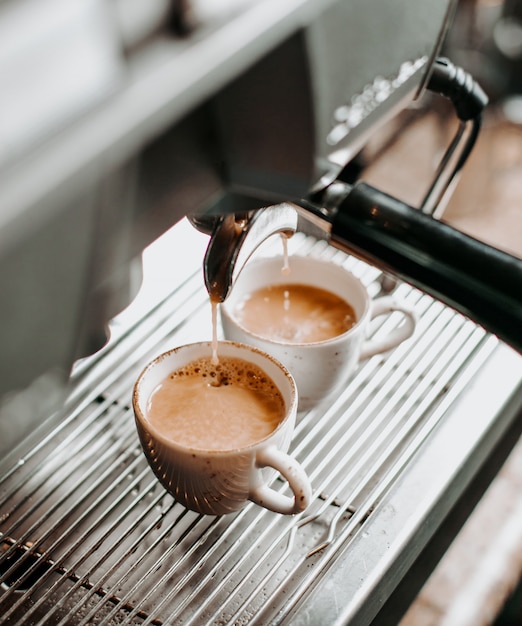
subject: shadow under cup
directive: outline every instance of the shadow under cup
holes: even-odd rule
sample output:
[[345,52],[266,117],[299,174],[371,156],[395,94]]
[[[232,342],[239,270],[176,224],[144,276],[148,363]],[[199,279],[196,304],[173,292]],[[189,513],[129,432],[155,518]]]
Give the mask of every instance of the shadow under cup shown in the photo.
[[[311,488],[308,478],[299,463],[287,453],[292,438],[297,409],[297,394],[294,380],[285,368],[272,357],[251,346],[241,345],[235,342],[219,342],[218,353],[219,357],[235,357],[256,365],[270,377],[281,393],[285,404],[285,416],[274,431],[262,440],[243,447],[237,447],[232,440],[228,450],[209,450],[185,447],[171,440],[147,420],[148,400],[155,389],[170,373],[198,359],[211,357],[212,347],[209,341],[182,346],[160,355],[147,365],[136,381],[133,393],[133,406],[138,434],[145,455],[151,468],[165,489],[187,508],[203,514],[219,515],[233,512],[243,507],[250,500],[277,513],[294,514],[303,511],[310,502]],[[289,497],[268,486],[278,470],[290,485],[293,495]]]
[[[272,355],[287,367],[295,379],[299,397],[299,411],[308,410],[320,402],[339,393],[361,360],[394,347],[413,334],[416,322],[416,315],[412,308],[394,296],[386,296],[372,300],[362,282],[348,270],[332,262],[314,257],[289,256],[290,273],[283,273],[283,256],[252,259],[243,269],[226,301],[220,306],[221,321],[226,339],[253,345]],[[340,335],[322,341],[306,343],[290,343],[259,335],[242,326],[235,317],[235,308],[252,292],[264,287],[285,284],[299,284],[317,287],[335,294],[354,308],[356,322],[350,329]],[[367,340],[369,322],[377,316],[389,314],[399,310],[404,316],[403,323],[378,339]]]

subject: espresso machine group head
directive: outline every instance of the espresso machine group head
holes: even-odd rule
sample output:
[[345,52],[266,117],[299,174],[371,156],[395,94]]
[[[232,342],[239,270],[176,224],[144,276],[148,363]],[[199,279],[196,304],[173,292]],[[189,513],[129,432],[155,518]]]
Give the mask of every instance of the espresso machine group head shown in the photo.
[[[522,260],[467,236],[434,218],[441,212],[441,204],[474,146],[480,128],[483,110],[488,102],[487,96],[472,76],[446,59],[439,58],[434,61],[426,89],[450,100],[459,123],[458,131],[443,160],[421,205],[417,209],[360,181],[348,184],[341,179],[326,183],[292,205],[282,204],[244,214],[228,214],[217,218],[193,219],[193,224],[211,235],[204,263],[205,282],[211,298],[217,301],[225,300],[242,268],[256,248],[274,232],[289,236],[298,229],[299,217],[318,226],[318,234],[335,246],[378,266],[414,285],[479,323],[522,353],[522,309],[520,297],[522,293]],[[448,166],[452,156],[454,160],[453,167]]]

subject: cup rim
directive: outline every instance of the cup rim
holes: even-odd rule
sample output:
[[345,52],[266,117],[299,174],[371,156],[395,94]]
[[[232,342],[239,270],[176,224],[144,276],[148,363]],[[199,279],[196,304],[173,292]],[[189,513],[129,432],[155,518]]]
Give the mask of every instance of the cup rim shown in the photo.
[[208,346],[210,355],[212,347],[212,341],[199,341],[174,347],[158,355],[147,363],[138,376],[134,384],[132,394],[132,405],[136,421],[139,421],[143,428],[149,432],[156,439],[169,448],[185,453],[201,454],[224,457],[254,450],[276,434],[297,411],[298,399],[296,382],[288,369],[277,359],[265,351],[252,345],[230,340],[219,340],[218,344],[225,344],[233,346],[241,350],[245,349],[250,352],[256,353],[266,360],[270,361],[281,370],[290,387],[290,400],[287,405],[284,396],[285,410],[285,415],[276,428],[265,437],[246,446],[237,447],[223,450],[219,449],[210,449],[185,446],[168,438],[152,424],[147,419],[139,404],[140,384],[148,373],[161,361],[180,350],[198,346]]
[[[337,268],[348,275],[361,289],[365,296],[365,303],[363,312],[349,329],[338,335],[318,341],[300,342],[291,342],[270,338],[252,331],[241,324],[233,314],[230,297],[219,305],[221,314],[226,316],[232,323],[242,330],[245,334],[258,340],[273,345],[284,347],[295,347],[302,348],[327,345],[341,341],[349,335],[354,333],[361,327],[369,312],[372,299],[365,286],[359,278],[350,270],[341,265],[328,260],[313,256],[295,255],[291,255],[290,259],[313,263],[325,266]],[[283,255],[257,257],[249,262],[249,267],[262,263],[273,262],[277,259],[284,259]],[[309,285],[309,283],[298,281],[290,282],[291,284],[302,285]]]

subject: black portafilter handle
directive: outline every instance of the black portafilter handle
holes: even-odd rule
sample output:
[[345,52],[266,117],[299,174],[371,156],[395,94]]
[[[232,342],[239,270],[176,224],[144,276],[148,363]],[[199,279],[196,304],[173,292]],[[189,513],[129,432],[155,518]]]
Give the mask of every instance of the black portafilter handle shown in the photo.
[[332,244],[392,273],[470,318],[522,353],[522,260],[473,238],[362,182],[352,187],[339,183],[332,185],[327,199],[319,214],[330,223],[330,240]]

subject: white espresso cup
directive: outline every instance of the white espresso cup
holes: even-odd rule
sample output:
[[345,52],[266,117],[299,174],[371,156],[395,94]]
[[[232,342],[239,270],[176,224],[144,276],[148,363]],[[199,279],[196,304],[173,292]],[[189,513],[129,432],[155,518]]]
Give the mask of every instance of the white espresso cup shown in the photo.
[[[249,262],[242,271],[226,301],[220,307],[222,325],[226,339],[253,345],[272,355],[287,367],[295,379],[299,396],[299,410],[308,410],[321,401],[339,392],[353,373],[359,362],[379,353],[385,352],[395,347],[413,334],[416,323],[416,315],[413,309],[393,296],[388,296],[372,299],[362,282],[348,270],[333,262],[312,257],[289,256],[289,272],[283,272],[284,261],[282,256],[257,258]],[[319,288],[335,294],[353,307],[355,318],[355,324],[343,333],[325,340],[303,343],[294,343],[256,334],[240,323],[237,318],[237,309],[251,293],[264,287],[285,284],[300,284]],[[401,324],[384,334],[368,339],[369,323],[376,317],[390,314],[396,311],[402,312],[404,319]]]
[[[202,342],[182,346],[162,354],[147,365],[136,381],[133,392],[133,406],[137,428],[142,447],[151,468],[163,486],[178,501],[190,509],[203,514],[219,515],[233,512],[243,507],[249,500],[272,511],[283,514],[297,514],[307,507],[311,498],[310,482],[302,466],[287,452],[292,438],[297,409],[297,392],[294,380],[286,368],[275,359],[254,347],[231,342],[218,342],[218,358],[236,357],[261,369],[275,384],[284,402],[284,417],[269,435],[248,445],[238,445],[232,437],[222,449],[203,449],[198,445],[179,445],[148,420],[151,394],[173,372],[199,359],[212,356],[211,342]],[[268,486],[278,472],[285,478],[294,494],[290,497]],[[179,409],[177,405],[170,407],[173,413]],[[217,422],[210,427],[221,428]]]

